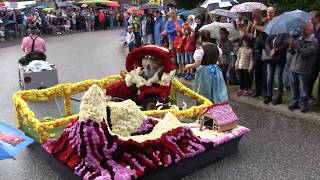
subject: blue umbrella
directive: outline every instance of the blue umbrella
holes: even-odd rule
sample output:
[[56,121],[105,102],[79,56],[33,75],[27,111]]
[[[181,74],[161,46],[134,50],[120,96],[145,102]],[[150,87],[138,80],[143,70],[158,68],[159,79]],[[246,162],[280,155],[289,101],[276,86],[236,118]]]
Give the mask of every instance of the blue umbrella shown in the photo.
[[24,133],[14,128],[10,127],[5,124],[0,122],[0,160],[13,158],[14,160],[14,157],[17,153],[25,148],[30,144],[34,142],[35,141],[24,134]]
[[265,32],[269,35],[282,34],[290,33],[289,32],[294,30],[304,25],[310,21],[311,17],[312,16],[308,13],[300,10],[293,10],[295,11],[286,12],[272,19],[271,22],[269,22],[265,28]]

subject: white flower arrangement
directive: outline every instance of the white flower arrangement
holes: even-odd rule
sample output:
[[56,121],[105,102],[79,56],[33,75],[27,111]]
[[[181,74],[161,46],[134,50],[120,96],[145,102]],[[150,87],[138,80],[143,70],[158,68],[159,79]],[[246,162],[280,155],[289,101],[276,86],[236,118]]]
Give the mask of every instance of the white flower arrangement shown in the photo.
[[179,127],[183,125],[176,117],[176,116],[171,113],[167,113],[164,118],[157,123],[153,129],[149,134],[144,135],[130,136],[126,137],[122,137],[120,138],[124,140],[128,140],[130,139],[137,142],[143,142],[149,140],[154,140],[158,139],[165,133],[171,130]]
[[172,83],[171,82],[175,75],[176,71],[177,70],[174,70],[169,73],[163,73],[161,80],[159,83],[160,85],[164,86],[168,86]]
[[106,117],[106,112],[105,110],[107,97],[103,91],[98,85],[94,84],[86,92],[82,98],[82,100],[80,106],[80,110],[79,117],[80,121],[84,121],[91,120],[98,122],[102,122]]
[[112,128],[112,132],[119,135],[126,137],[131,135],[133,133],[137,132],[138,129],[146,118],[146,116],[135,103],[131,100],[125,100],[127,101],[119,102],[108,102],[106,106],[110,108],[110,116]]

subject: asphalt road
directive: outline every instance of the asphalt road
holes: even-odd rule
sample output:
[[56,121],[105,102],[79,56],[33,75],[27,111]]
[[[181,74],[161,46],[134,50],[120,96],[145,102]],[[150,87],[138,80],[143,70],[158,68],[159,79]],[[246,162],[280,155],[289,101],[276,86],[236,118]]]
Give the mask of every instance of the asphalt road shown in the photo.
[[[319,126],[313,125],[300,120],[289,118],[250,106],[232,102],[231,104],[240,119],[240,124],[245,126],[251,129],[251,133],[244,137],[240,142],[237,153],[223,159],[182,179],[185,180],[206,180],[219,179],[223,180],[246,179],[264,179],[268,180],[273,179],[320,179],[320,138],[320,130]],[[46,39],[48,52],[47,53],[49,62],[56,64],[59,72],[59,82],[75,82],[87,79],[100,79],[107,75],[118,73],[124,66],[124,56],[121,47],[121,39],[119,30],[113,30],[111,31],[102,31],[69,35],[68,36],[52,37]],[[17,155],[16,160],[6,160],[0,161],[0,180],[22,180],[26,179],[39,180],[46,180],[61,179],[33,149],[28,148]],[[22,54],[19,46],[10,46],[0,50],[1,73],[0,78],[0,121],[15,126],[15,117],[12,102],[12,94],[19,89],[17,73],[17,60]],[[44,104],[32,104],[32,109],[36,110],[38,115],[43,117],[53,115],[58,113],[56,106],[53,102]],[[75,109],[79,104],[74,104]]]

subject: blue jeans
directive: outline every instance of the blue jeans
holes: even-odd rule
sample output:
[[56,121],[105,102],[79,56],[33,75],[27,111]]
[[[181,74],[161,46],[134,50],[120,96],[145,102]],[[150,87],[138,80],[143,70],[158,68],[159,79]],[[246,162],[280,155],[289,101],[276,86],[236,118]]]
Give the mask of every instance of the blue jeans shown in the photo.
[[185,53],[182,52],[178,53],[180,52],[175,53],[177,54],[177,64],[181,65],[184,64],[185,64]]
[[226,77],[227,79],[227,74],[229,67],[229,65],[227,64],[222,64],[224,65],[219,65],[220,68],[222,72],[225,83],[228,83],[225,81],[227,81]]
[[292,72],[290,74],[290,84],[292,96],[291,101],[291,105],[295,105],[296,106],[300,104],[301,108],[308,108],[309,93],[310,83],[312,76],[307,74],[304,74]]
[[185,64],[192,64],[193,62],[193,53],[191,52],[185,52]]
[[135,44],[132,42],[128,44],[129,52],[131,52],[134,48]]
[[284,65],[272,63],[271,61],[271,63],[267,63],[267,97],[270,97],[270,99],[273,95],[273,87],[274,77],[276,74],[276,83],[278,84],[277,97],[275,98],[282,98],[283,92],[283,79]]
[[[253,56],[254,66],[254,73],[255,85],[255,89],[256,93],[260,94],[260,93],[264,96],[266,95],[267,83],[267,77],[266,79],[267,70],[266,63],[262,61],[262,52],[254,52]],[[251,88],[251,84],[253,83],[249,83]]]

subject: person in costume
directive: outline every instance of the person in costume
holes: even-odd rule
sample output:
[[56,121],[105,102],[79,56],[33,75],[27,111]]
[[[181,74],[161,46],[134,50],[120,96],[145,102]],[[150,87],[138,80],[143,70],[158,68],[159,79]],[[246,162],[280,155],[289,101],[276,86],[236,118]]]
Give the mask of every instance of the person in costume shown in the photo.
[[207,98],[216,104],[223,102],[228,101],[228,95],[226,86],[223,77],[222,73],[217,64],[219,58],[222,53],[216,45],[210,42],[210,32],[207,30],[201,30],[200,33],[200,40],[201,44],[199,48],[194,52],[194,58],[195,62],[191,64],[186,65],[185,69],[192,69],[196,68],[195,79],[193,85],[193,90],[199,94]]

